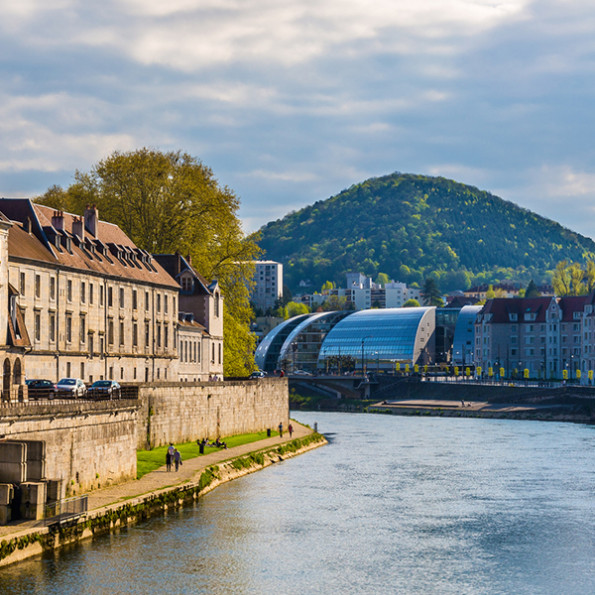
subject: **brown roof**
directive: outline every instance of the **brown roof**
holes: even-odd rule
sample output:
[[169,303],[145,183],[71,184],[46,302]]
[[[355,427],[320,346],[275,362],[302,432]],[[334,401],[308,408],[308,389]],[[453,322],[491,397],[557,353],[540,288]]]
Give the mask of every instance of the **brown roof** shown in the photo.
[[546,311],[551,302],[555,298],[549,297],[541,297],[537,298],[495,298],[487,300],[480,314],[493,314],[489,322],[496,323],[511,323],[509,314],[517,314],[519,323],[523,321],[523,315],[526,313],[535,313],[536,317],[532,322],[545,322],[545,317]]
[[[22,258],[52,263],[80,271],[169,287],[178,290],[180,286],[163,268],[160,264],[145,251],[138,248],[134,244],[118,226],[102,221],[98,221],[96,237],[85,228],[85,241],[73,234],[73,224],[82,218],[70,213],[60,213],[63,218],[63,230],[58,229],[52,225],[52,216],[58,214],[55,209],[34,203],[27,199],[0,199],[0,209],[14,224],[9,233],[9,257]],[[66,246],[70,243],[70,251]]]
[[559,304],[562,309],[563,313],[562,321],[566,322],[575,320],[574,317],[574,312],[584,312],[584,307],[588,301],[588,296],[569,296],[565,297],[559,298]]

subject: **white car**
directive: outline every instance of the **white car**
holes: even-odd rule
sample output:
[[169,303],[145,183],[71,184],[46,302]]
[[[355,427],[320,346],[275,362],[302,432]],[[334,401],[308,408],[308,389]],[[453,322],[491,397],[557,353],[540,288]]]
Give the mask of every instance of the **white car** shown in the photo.
[[84,396],[87,391],[85,383],[80,378],[63,378],[57,383],[56,388],[59,396],[64,397],[73,397],[75,398]]

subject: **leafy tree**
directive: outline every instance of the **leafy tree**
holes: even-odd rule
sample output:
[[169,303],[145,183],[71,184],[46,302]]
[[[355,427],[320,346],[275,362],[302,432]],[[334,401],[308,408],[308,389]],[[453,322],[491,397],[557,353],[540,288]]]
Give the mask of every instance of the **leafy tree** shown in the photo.
[[528,298],[533,298],[540,297],[541,295],[536,285],[533,280],[534,279],[531,279],[525,290],[525,297]]
[[493,285],[489,284],[488,289],[486,292],[486,299],[494,299],[496,296],[496,294],[494,290]]
[[285,319],[291,318],[298,315],[306,314],[310,312],[310,310],[306,304],[299,302],[295,302],[291,301],[284,306],[279,312],[279,316]]
[[75,172],[75,183],[66,190],[53,185],[37,202],[75,213],[82,214],[87,204],[95,204],[102,218],[118,225],[140,247],[152,253],[172,253],[177,250],[192,257],[193,266],[207,279],[217,278],[224,295],[224,375],[239,376],[248,373],[253,367],[254,340],[249,325],[252,312],[248,301],[254,269],[252,262],[259,256],[258,235],[246,238],[237,215],[239,200],[228,187],[220,187],[211,170],[191,155],[179,152],[161,152],[145,148],[126,153],[116,152],[96,164],[89,173]]
[[327,291],[329,291],[335,288],[335,284],[331,281],[328,281],[328,280],[324,282],[321,288],[321,292],[323,293]]
[[595,262],[591,260],[587,261],[584,269],[579,263],[563,260],[558,263],[555,268],[552,275],[552,283],[556,295],[563,297],[568,296],[585,295],[590,292],[595,288]]
[[387,287],[385,286],[390,282],[390,278],[389,277],[386,273],[380,272],[377,276],[375,282],[383,287]]
[[419,307],[420,305],[419,301],[413,298],[409,299],[404,303],[402,307],[406,308],[411,307]]
[[340,297],[335,295],[331,295],[322,305],[322,311],[332,311],[343,310],[347,309],[347,301],[345,297]]
[[421,293],[423,298],[424,305],[429,306],[443,306],[444,304],[440,290],[436,281],[434,277],[429,277],[425,279],[423,288]]

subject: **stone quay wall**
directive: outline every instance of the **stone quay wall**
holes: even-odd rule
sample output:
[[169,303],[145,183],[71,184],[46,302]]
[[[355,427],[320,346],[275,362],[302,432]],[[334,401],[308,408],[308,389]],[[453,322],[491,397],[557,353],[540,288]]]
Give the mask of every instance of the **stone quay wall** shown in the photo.
[[45,440],[45,478],[53,480],[61,480],[61,497],[80,494],[89,490],[136,477],[136,443],[138,412],[138,402],[134,400],[104,401],[94,402],[79,400],[71,402],[54,402],[29,404],[24,403],[0,407],[0,436],[10,440]]
[[181,442],[192,441],[206,437],[210,439],[277,428],[280,422],[287,428],[289,420],[288,385],[287,378],[264,378],[254,380],[196,383],[173,383],[141,386],[139,390],[140,404],[137,443],[139,449],[164,445],[170,442]]
[[177,442],[193,441],[204,437],[213,438],[277,428],[281,421],[286,428],[289,420],[288,388],[287,379],[267,379],[198,383],[162,383],[151,385],[139,385],[138,399],[126,399],[107,401],[87,401],[83,399],[68,401],[42,401],[7,404],[0,406],[0,440],[45,440],[45,479],[61,481],[61,497],[78,495],[92,489],[136,478],[136,450]]

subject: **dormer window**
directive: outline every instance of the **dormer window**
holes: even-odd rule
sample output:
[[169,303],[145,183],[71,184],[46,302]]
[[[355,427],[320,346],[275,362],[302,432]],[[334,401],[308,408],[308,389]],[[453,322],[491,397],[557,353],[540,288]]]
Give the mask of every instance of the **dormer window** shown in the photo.
[[515,322],[518,320],[518,316],[517,313],[509,313],[509,321],[514,322]]
[[580,320],[582,316],[582,313],[579,311],[575,311],[573,314],[573,319],[576,320]]
[[528,312],[524,314],[524,320],[527,321],[535,321],[536,319],[536,313],[534,312]]

